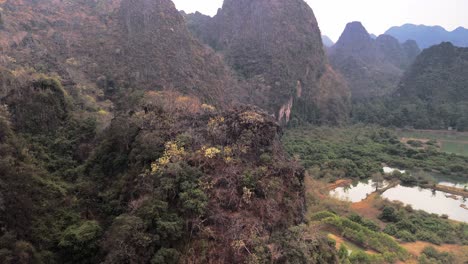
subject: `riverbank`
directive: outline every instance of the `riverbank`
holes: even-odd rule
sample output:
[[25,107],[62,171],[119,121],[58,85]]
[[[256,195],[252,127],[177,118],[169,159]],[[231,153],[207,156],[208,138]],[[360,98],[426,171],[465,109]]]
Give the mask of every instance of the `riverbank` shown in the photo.
[[426,188],[440,191],[451,194],[461,196],[464,198],[468,198],[468,191],[459,188],[441,185],[438,185],[434,186],[423,186],[421,187]]

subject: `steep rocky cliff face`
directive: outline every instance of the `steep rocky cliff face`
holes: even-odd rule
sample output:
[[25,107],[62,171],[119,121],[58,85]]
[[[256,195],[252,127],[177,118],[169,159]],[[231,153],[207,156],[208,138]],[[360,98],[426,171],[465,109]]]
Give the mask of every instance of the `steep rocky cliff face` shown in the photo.
[[[320,41],[314,43],[309,33],[320,37],[312,15],[304,26],[298,21],[277,31],[270,30],[264,40],[272,40],[275,33],[292,34],[290,38],[298,37],[300,43],[275,41],[281,50],[264,41],[255,42],[268,48],[258,59],[269,61],[240,72],[250,77],[240,85],[231,70],[215,52],[192,37],[182,16],[169,0],[84,0],[72,1],[50,0],[1,0],[0,59],[0,263],[288,263],[336,263],[335,250],[324,237],[300,237],[304,208],[304,169],[288,158],[280,143],[281,127],[271,115],[256,107],[230,107],[230,102],[247,101],[244,97],[251,94],[253,102],[274,100],[275,110],[285,122],[301,111],[308,111],[310,101],[320,110],[320,117],[339,123],[345,110],[335,113],[335,109],[345,108],[346,94],[334,95],[335,87],[346,87],[326,64]],[[303,12],[277,1],[267,5],[265,0],[255,10],[260,14],[272,7],[275,12],[267,13],[268,22],[274,22],[273,16]],[[247,49],[246,56],[238,59],[241,67],[249,67],[248,56],[256,56]],[[313,54],[304,59],[297,53],[312,49]],[[246,40],[249,44],[260,29],[254,29]],[[242,53],[233,53],[227,59],[234,62]],[[248,84],[260,89],[256,90],[243,90]],[[259,74],[250,73],[258,67]],[[278,52],[289,52],[289,57]]]
[[10,68],[28,65],[37,71],[46,72],[56,72],[64,81],[65,86],[73,89],[79,84],[84,84],[111,94],[123,88],[130,88],[164,90],[175,90],[197,96],[204,100],[222,105],[232,100],[235,95],[243,95],[239,88],[235,94],[227,90],[237,88],[236,82],[220,57],[194,39],[189,32],[183,18],[176,10],[173,3],[169,0],[153,1],[110,0],[104,1],[85,0],[81,1],[9,1],[2,3],[3,30],[0,39],[0,45],[3,51],[3,59]]
[[344,75],[350,87],[353,99],[357,99],[381,96],[388,94],[395,90],[404,70],[408,68],[414,60],[420,51],[417,45],[414,41],[408,41],[401,44],[394,38],[388,35],[381,35],[374,40],[369,34],[360,22],[352,22],[347,25],[345,30],[339,40],[330,50],[329,57],[333,67]]
[[[215,17],[209,21],[197,19],[204,24],[195,27],[194,33],[207,44],[224,54],[227,62],[238,74],[254,86],[251,90],[251,95],[255,103],[273,112],[278,119],[283,122],[289,122],[291,118],[310,121],[343,120],[347,114],[348,94],[346,84],[337,80],[336,85],[325,87],[321,85],[321,79],[339,75],[329,72],[333,70],[328,67],[321,39],[321,34],[312,10],[303,0],[280,1],[276,0],[235,1],[229,0],[224,2],[223,6]],[[326,113],[324,106],[332,101],[337,104],[338,109],[334,114]],[[192,15],[188,17],[189,24],[196,22],[197,15]]]

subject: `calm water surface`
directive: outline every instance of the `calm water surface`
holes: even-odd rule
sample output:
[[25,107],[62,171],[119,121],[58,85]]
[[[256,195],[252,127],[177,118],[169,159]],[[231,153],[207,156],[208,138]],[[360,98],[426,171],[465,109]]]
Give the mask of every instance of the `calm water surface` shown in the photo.
[[468,223],[468,210],[461,207],[462,204],[468,207],[468,202],[460,196],[453,196],[450,194],[439,191],[433,191],[428,189],[424,189],[416,187],[407,187],[398,185],[397,187],[390,189],[383,193],[382,197],[386,198],[392,201],[399,201],[405,204],[410,205],[415,209],[419,210],[423,210],[430,213],[434,213],[439,215],[446,214],[451,219]]
[[[392,201],[398,201],[411,206],[417,210],[423,210],[430,213],[434,213],[439,215],[446,214],[451,219],[468,223],[468,210],[461,207],[461,205],[465,205],[468,209],[468,204],[467,200],[459,196],[453,196],[447,193],[439,191],[433,191],[429,189],[424,189],[417,187],[407,187],[399,185],[384,192],[382,196]],[[353,202],[353,203],[362,201],[370,194],[375,192],[376,188],[372,181],[361,182],[353,186],[336,188],[330,192],[331,196],[341,200]],[[458,186],[457,184],[449,181],[446,184],[450,186]]]
[[359,202],[365,199],[369,195],[376,191],[376,189],[373,181],[369,180],[368,182],[359,182],[359,183],[352,186],[344,187],[340,187],[335,189],[330,192],[330,196],[340,200],[352,202],[352,203]]

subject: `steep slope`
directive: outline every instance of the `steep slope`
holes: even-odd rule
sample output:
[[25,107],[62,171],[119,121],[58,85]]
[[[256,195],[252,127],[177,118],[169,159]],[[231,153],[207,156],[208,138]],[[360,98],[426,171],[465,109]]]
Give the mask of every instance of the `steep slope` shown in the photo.
[[[313,11],[303,0],[274,1],[262,0],[248,1],[244,0],[240,1],[227,0],[214,18],[204,25],[195,27],[202,30],[193,30],[198,37],[215,49],[223,53],[230,66],[242,77],[255,87],[251,92],[251,96],[256,104],[275,114],[278,120],[288,123],[292,118],[314,122],[333,120],[344,120],[347,114],[348,102],[348,90],[344,83],[338,80],[334,86],[326,87],[320,86],[320,79],[325,76],[337,76],[327,64],[320,32]],[[332,113],[326,110],[333,100],[336,112]],[[197,15],[195,15],[187,21],[195,21]]]
[[[247,94],[235,79],[221,57],[192,37],[183,18],[169,0],[82,0],[72,1],[50,0],[1,0],[0,69],[0,263],[244,263],[291,262],[304,263],[337,263],[335,248],[321,235],[311,237],[297,237],[303,232],[304,196],[304,169],[289,159],[280,144],[281,128],[273,117],[256,107],[231,107],[230,103],[240,100]],[[332,70],[325,68],[320,82],[322,87],[342,85]],[[334,101],[323,108],[335,117]],[[300,82],[293,90],[301,96]],[[325,88],[323,98],[330,98]]]
[[382,96],[392,92],[396,87],[404,71],[414,60],[419,51],[414,42],[408,41],[407,43],[401,44],[394,38],[388,35],[381,35],[374,40],[360,22],[352,22],[347,25],[343,33],[338,41],[330,50],[329,55],[330,61],[334,68],[344,75],[350,87],[353,99],[358,99]]
[[420,99],[426,102],[437,104],[437,103],[450,102],[454,103],[468,100],[468,88],[466,84],[468,83],[468,48],[459,48],[448,42],[444,42],[423,51],[417,58],[415,62],[412,66],[405,74],[396,93],[404,100]]
[[414,127],[420,129],[446,129],[450,127],[463,131],[468,130],[468,86],[468,48],[459,48],[450,43],[446,42],[426,49],[418,56],[414,63],[405,73],[396,91],[388,98],[356,106],[354,112],[355,119],[361,122],[371,122],[389,126],[408,127]]
[[[280,262],[288,256],[290,248],[285,247],[287,228],[301,222],[304,205],[303,186],[304,170],[285,158],[279,140],[280,128],[272,117],[256,109],[241,107],[223,113],[206,107],[195,101],[187,102],[182,94],[163,92],[147,92],[144,99],[132,108],[133,115],[124,114],[114,120],[103,141],[86,168],[88,181],[93,183],[91,197],[97,197],[106,190],[107,194],[99,204],[91,204],[91,212],[110,211],[106,218],[113,224],[106,231],[102,241],[105,263],[147,263],[151,260],[157,263],[174,263],[177,258],[183,263],[213,263]],[[296,260],[304,263],[314,254],[321,254],[315,250],[304,252],[304,259]],[[319,239],[316,244],[324,246],[327,253],[331,250]],[[305,241],[300,241],[307,248]]]
[[8,64],[11,68],[28,65],[38,71],[57,72],[67,88],[75,88],[79,84],[85,84],[110,94],[129,87],[141,89],[175,90],[194,95],[208,101],[222,105],[231,101],[230,95],[243,95],[239,88],[235,94],[227,90],[236,87],[236,82],[220,57],[191,37],[183,18],[177,11],[170,0],[150,1],[111,0],[105,1],[88,0],[84,1],[9,1],[2,3],[3,28],[0,41],[5,56],[15,61]]
[[442,42],[452,42],[455,46],[464,47],[468,47],[468,29],[460,27],[451,32],[439,26],[430,26],[420,25],[406,24],[399,27],[392,27],[384,33],[390,35],[396,38],[401,42],[404,42],[411,39],[415,40],[421,48],[425,49],[431,46],[440,44]]

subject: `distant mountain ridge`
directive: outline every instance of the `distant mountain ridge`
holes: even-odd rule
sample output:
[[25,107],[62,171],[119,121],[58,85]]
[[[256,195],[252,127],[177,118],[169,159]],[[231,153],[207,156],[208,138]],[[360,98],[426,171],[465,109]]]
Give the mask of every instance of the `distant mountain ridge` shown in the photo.
[[384,33],[392,36],[396,38],[401,42],[403,42],[409,39],[414,39],[422,49],[427,48],[434,45],[437,45],[443,42],[452,42],[455,46],[464,47],[468,47],[468,29],[460,27],[452,31],[448,31],[440,26],[431,26],[408,24],[404,24],[406,25],[392,27]]
[[390,93],[395,90],[400,79],[404,72],[411,64],[420,52],[419,48],[415,41],[408,41],[402,44],[396,39],[389,35],[382,35],[374,39],[360,22],[352,22],[347,25],[343,33],[338,41],[329,51],[329,58],[331,63],[334,68],[342,73],[346,79],[351,90],[353,99],[358,99],[382,96]]

